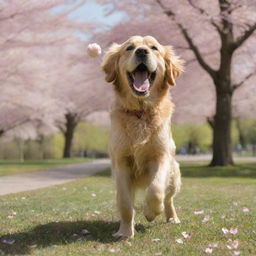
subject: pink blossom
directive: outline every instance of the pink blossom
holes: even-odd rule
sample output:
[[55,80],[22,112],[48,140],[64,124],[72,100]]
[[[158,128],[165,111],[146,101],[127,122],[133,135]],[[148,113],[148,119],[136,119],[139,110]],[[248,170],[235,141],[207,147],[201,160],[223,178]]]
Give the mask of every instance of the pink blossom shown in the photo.
[[89,44],[87,48],[87,52],[90,57],[96,57],[100,55],[101,55],[101,48],[98,44],[94,43],[93,44]]
[[228,231],[232,234],[235,235],[238,233],[238,229],[236,228],[232,228]]

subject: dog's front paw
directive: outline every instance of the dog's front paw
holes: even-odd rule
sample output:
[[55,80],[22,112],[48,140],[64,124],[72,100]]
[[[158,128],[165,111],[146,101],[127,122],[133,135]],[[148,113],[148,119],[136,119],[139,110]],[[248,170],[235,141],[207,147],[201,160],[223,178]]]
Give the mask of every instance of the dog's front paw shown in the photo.
[[124,234],[118,231],[119,232],[117,232],[111,235],[113,236],[113,237],[121,241],[122,240],[126,240],[130,238],[133,238],[133,235]]
[[177,224],[181,223],[178,217],[174,217],[176,218],[171,218],[167,219],[167,222],[171,222],[172,223]]
[[120,240],[125,240],[129,238],[133,238],[134,236],[134,227],[129,225],[121,224],[119,229],[116,233],[115,232],[112,236]]

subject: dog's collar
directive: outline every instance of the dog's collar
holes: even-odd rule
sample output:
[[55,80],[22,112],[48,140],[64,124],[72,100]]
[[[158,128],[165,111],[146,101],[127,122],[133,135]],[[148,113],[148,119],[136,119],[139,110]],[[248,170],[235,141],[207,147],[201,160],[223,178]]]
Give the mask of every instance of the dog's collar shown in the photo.
[[133,110],[125,109],[125,111],[127,114],[135,116],[139,119],[141,119],[142,116],[146,114],[146,111],[144,110]]

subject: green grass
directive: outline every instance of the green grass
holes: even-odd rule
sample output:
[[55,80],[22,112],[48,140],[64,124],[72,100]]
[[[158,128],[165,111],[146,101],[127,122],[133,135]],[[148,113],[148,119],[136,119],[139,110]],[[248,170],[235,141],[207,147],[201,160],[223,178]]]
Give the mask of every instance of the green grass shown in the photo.
[[256,177],[256,163],[251,162],[249,163],[238,163],[234,166],[222,167],[212,167],[208,168],[205,166],[209,163],[207,162],[185,162],[181,163],[182,172],[182,176],[191,177],[250,177]]
[[[70,255],[74,256],[79,255],[107,255],[154,256],[158,255],[167,256],[205,256],[204,250],[209,243],[218,243],[218,248],[214,249],[212,255],[231,256],[232,252],[225,247],[229,238],[239,240],[238,250],[245,256],[256,255],[255,243],[256,221],[255,210],[256,180],[247,174],[246,178],[239,176],[243,169],[250,168],[254,177],[256,164],[243,164],[238,169],[233,167],[233,173],[231,168],[220,168],[210,169],[194,164],[182,164],[183,182],[182,189],[176,200],[176,207],[182,224],[176,224],[165,223],[164,216],[160,216],[152,223],[148,223],[142,214],[142,206],[141,195],[136,205],[136,226],[137,232],[134,239],[127,241],[116,241],[111,235],[118,227],[118,216],[115,206],[115,198],[114,187],[108,171],[74,182],[50,188],[0,197],[0,241],[6,240],[16,240],[11,246],[0,242],[0,255],[52,255],[57,256]],[[184,230],[192,235],[191,239],[184,240],[184,244],[179,244],[174,240],[182,238],[181,234]],[[238,229],[238,235],[223,235],[222,227]],[[205,215],[210,215],[210,220],[205,223],[201,223]],[[204,210],[204,215],[195,215],[194,210]],[[81,235],[82,229],[86,229],[91,233],[88,235]],[[241,210],[245,206],[250,210],[247,214]],[[155,242],[151,241],[157,238],[161,240]],[[208,173],[211,173],[210,177],[206,177]],[[211,174],[216,171],[216,175]]]
[[71,158],[69,159],[59,159],[39,160],[27,160],[23,162],[16,160],[0,160],[0,176],[11,175],[16,173],[20,173],[41,170],[53,167],[56,167],[64,165],[82,162],[86,161],[89,159],[81,158]]

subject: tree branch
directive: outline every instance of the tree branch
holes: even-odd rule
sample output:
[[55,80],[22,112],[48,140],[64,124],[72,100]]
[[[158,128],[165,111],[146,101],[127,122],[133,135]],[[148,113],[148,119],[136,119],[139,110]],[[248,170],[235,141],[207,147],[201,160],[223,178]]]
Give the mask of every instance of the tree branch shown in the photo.
[[207,121],[209,125],[213,130],[214,127],[214,118],[212,117],[207,117]]
[[216,28],[219,33],[221,33],[222,32],[220,27],[219,26],[207,12],[202,8],[201,8],[198,6],[194,4],[193,0],[187,0],[188,2],[191,6],[202,14],[209,18],[211,24]]
[[234,51],[238,48],[253,34],[256,29],[256,23],[252,25],[244,32],[244,34],[237,38],[237,40],[233,43],[232,48],[233,52]]
[[256,74],[256,69],[255,71],[247,75],[243,80],[244,81],[239,82],[241,83],[234,84],[232,88],[232,92],[233,92],[238,88],[240,87],[248,80],[254,75]]
[[204,70],[207,71],[210,76],[214,79],[216,78],[216,71],[209,66],[205,61],[202,56],[198,48],[194,43],[186,28],[179,22],[175,19],[175,14],[171,9],[167,9],[163,4],[161,0],[156,0],[156,1],[162,9],[167,16],[172,18],[180,30],[182,34],[187,42],[190,48],[194,53],[199,63]]

